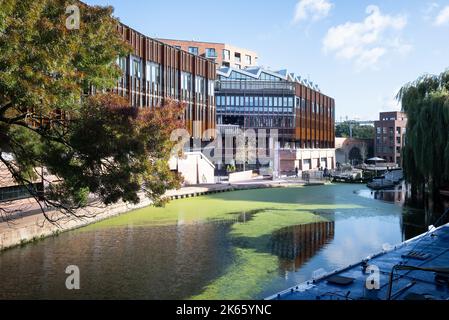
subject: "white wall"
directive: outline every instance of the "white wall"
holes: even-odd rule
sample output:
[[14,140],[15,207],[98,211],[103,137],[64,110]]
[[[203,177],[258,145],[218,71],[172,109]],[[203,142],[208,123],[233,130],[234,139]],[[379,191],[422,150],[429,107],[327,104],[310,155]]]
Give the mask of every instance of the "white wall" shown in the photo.
[[215,167],[202,153],[198,152],[186,152],[182,158],[172,157],[169,162],[170,169],[178,171],[184,178],[185,185],[210,184],[215,183]]
[[238,172],[229,174],[229,183],[231,183],[245,181],[251,180],[253,176],[253,172],[251,171],[246,171],[242,172]]

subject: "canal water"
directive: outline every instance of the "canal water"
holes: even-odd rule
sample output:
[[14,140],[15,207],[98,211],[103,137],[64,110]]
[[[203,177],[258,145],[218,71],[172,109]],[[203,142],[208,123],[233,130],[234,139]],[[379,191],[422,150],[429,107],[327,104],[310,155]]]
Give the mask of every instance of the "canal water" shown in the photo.
[[[403,241],[425,231],[425,226],[420,223],[423,212],[404,207],[397,198],[369,192],[363,185],[336,185],[240,191],[173,201],[164,208],[148,208],[136,211],[77,230],[0,253],[0,299],[259,299],[309,279],[315,275],[337,269],[360,260],[389,246]],[[77,265],[80,271],[80,290],[71,291],[66,289],[66,268],[70,265]]]

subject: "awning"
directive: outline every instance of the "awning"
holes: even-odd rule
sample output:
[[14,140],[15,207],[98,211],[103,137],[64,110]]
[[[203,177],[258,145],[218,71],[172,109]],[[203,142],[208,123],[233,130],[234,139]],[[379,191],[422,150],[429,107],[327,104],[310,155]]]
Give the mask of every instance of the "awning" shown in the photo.
[[371,158],[366,161],[368,161],[381,162],[379,161],[386,162],[386,160],[382,158],[376,157],[372,158]]

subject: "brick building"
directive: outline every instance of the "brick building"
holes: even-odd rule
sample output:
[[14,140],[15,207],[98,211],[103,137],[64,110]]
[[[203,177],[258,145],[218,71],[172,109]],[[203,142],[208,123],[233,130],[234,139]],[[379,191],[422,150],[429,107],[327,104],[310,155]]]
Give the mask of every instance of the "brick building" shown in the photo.
[[217,64],[217,68],[223,67],[231,67],[239,69],[243,69],[247,67],[257,66],[258,62],[258,54],[250,50],[236,47],[228,44],[222,43],[205,42],[164,39],[157,39],[163,42],[175,47],[189,52],[196,55],[212,60]]
[[403,112],[384,112],[380,114],[379,121],[375,122],[376,137],[375,140],[375,155],[386,160],[389,163],[394,163],[401,167],[402,161],[401,152],[405,142],[407,122],[407,115]]

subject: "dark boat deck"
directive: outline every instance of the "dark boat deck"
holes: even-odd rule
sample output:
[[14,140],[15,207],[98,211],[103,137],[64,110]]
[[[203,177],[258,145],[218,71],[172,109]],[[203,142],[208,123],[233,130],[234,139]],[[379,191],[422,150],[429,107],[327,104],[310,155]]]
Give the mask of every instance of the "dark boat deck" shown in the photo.
[[[359,263],[323,276],[292,288],[268,298],[270,300],[388,300],[390,296],[392,300],[449,300],[449,225],[445,225],[393,248],[391,250],[382,252]],[[380,290],[368,290],[366,283],[372,276],[364,269],[367,265],[379,267]],[[398,265],[402,266],[422,268],[426,270],[394,270],[392,281],[391,295],[389,295],[390,278],[393,268]]]

